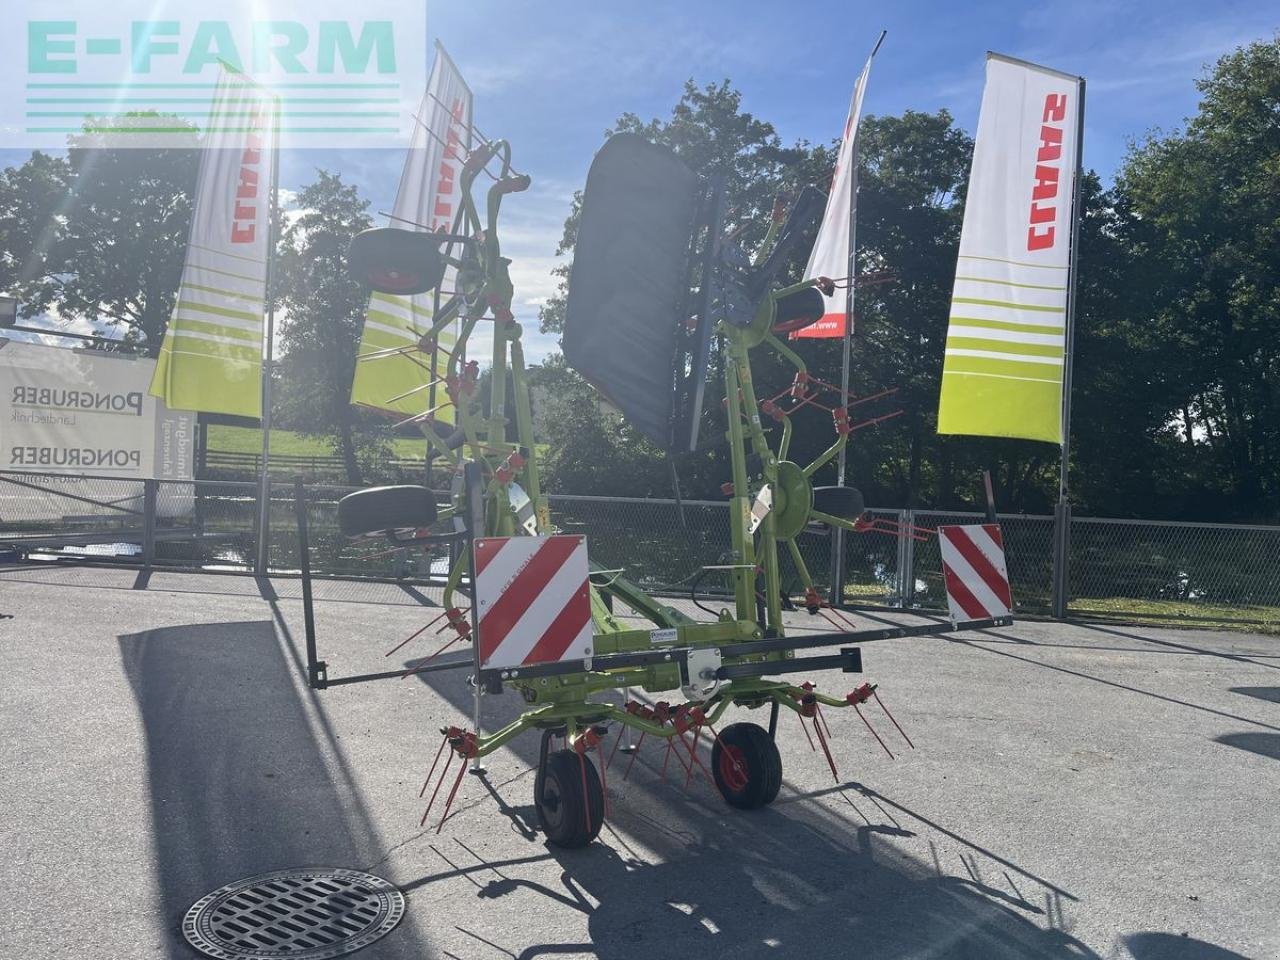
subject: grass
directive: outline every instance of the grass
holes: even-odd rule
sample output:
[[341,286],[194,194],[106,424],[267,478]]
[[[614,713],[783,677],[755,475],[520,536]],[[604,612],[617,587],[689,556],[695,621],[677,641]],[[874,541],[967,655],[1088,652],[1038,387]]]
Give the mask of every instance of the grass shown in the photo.
[[[223,452],[256,455],[261,453],[261,431],[257,429],[222,425],[211,425],[208,430],[208,449],[212,452]],[[274,428],[271,432],[271,453],[285,456],[320,457],[337,457],[337,453],[324,438]],[[425,438],[397,437],[390,440],[396,459],[423,459],[426,446]],[[533,446],[539,458],[545,458],[549,451],[549,444],[537,443]]]
[[1072,598],[1069,608],[1070,616],[1093,616],[1133,620],[1146,619],[1184,626],[1199,626],[1238,629],[1267,634],[1280,634],[1280,607],[1263,605],[1235,604],[1231,605],[1129,598]]
[[[210,425],[208,432],[208,447],[209,451],[249,454],[261,454],[262,432],[258,429],[223,425]],[[292,431],[273,429],[271,433],[271,453],[285,456],[324,457],[337,456],[336,452],[325,439]],[[425,440],[412,438],[393,438],[391,442],[397,458],[410,459],[421,459],[425,452]]]
[[[1280,606],[1240,604],[1216,604],[1128,597],[1110,597],[1104,598],[1072,597],[1067,618],[1109,620],[1184,628],[1219,629],[1280,636]],[[886,602],[886,591],[881,587],[873,585],[846,584],[845,599],[849,603]],[[1032,603],[1030,613],[1025,607],[1014,612],[1015,621],[1021,614],[1040,618],[1048,615],[1049,603],[1046,596],[1041,604]],[[946,615],[944,606],[937,608],[922,608],[919,612]]]

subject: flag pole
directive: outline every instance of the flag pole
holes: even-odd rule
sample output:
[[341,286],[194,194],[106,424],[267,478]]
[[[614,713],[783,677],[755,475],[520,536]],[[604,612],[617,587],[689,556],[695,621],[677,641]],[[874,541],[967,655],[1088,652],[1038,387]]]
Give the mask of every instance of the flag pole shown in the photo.
[[[849,231],[849,245],[846,275],[848,279],[842,348],[841,390],[842,406],[849,403],[851,347],[856,279],[856,201],[858,186],[858,166],[857,129],[848,132],[854,139],[850,156]],[[831,603],[836,606],[842,606],[845,580],[844,529],[837,526],[833,532],[831,567],[832,571]],[[845,486],[848,438],[839,448],[837,459],[837,486]],[[873,60],[887,34],[883,29],[867,61]]]
[[1053,612],[1056,619],[1065,619],[1069,599],[1068,580],[1070,537],[1069,471],[1072,381],[1073,377],[1075,322],[1077,299],[1077,271],[1083,201],[1083,149],[1085,94],[1085,80],[1082,76],[1078,81],[1078,98],[1076,141],[1076,166],[1073,196],[1067,296],[1065,315],[1065,345],[1061,418],[1061,451],[1058,504],[1055,513],[1055,539],[1053,601]]
[[275,127],[272,154],[271,192],[266,263],[266,282],[265,353],[262,366],[261,385],[261,404],[262,448],[258,496],[259,506],[257,529],[257,552],[254,572],[256,576],[264,576],[268,573],[270,537],[270,495],[269,458],[272,394],[272,374],[274,343],[274,303],[272,287],[274,278],[277,240],[276,233],[279,197],[279,115],[278,108],[272,112],[272,122]]

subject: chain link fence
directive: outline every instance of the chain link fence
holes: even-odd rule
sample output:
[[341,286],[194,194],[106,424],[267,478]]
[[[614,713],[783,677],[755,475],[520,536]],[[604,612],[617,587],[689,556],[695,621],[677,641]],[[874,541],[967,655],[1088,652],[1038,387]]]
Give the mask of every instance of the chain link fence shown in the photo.
[[[1054,521],[1052,516],[1022,515],[1000,515],[1007,570],[1016,610],[1024,613],[1045,614],[1052,608]],[[907,587],[906,601],[909,605],[929,610],[947,610],[940,552],[936,535],[925,534],[922,540],[912,540],[911,582]],[[905,511],[909,522],[926,531],[933,531],[940,526],[985,523],[985,515],[977,513],[949,512]]]
[[1068,578],[1072,612],[1084,615],[1142,615],[1158,617],[1233,620],[1270,624],[1280,623],[1280,526],[1174,523],[1096,518],[1072,518]]
[[[11,561],[30,556],[70,556],[167,568],[253,572],[257,544],[258,484],[244,481],[145,481],[0,472],[0,555]],[[1149,617],[1280,625],[1280,527],[1073,517],[1070,522],[1069,615],[1106,617]],[[723,574],[705,569],[730,562],[729,508],[726,502],[551,495],[552,520],[562,532],[586,534],[593,561],[624,575],[654,594],[728,596],[730,586]],[[317,575],[423,583],[444,578],[449,562],[447,548],[407,549],[376,541],[348,542],[337,529],[337,504],[351,486],[275,482],[271,485],[269,573],[287,575],[299,572],[298,491],[308,520],[311,568]],[[846,603],[944,612],[946,600],[935,528],[941,525],[982,522],[977,513],[873,509],[868,517],[895,523],[915,536],[875,532],[845,535]],[[1002,514],[1006,561],[1017,613],[1044,615],[1052,610],[1054,517]],[[796,539],[800,555],[818,589],[826,595],[831,583],[832,535],[806,531]],[[783,587],[791,597],[803,595],[800,575],[785,548],[782,552]]]

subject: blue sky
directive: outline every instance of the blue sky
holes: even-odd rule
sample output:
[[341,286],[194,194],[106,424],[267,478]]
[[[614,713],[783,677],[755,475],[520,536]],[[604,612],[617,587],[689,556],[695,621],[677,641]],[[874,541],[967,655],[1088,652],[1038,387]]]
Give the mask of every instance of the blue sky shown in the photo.
[[[603,133],[621,112],[666,117],[689,77],[701,83],[729,78],[743,92],[745,109],[773,123],[784,142],[830,140],[840,133],[853,79],[881,29],[889,31],[872,73],[864,110],[876,114],[947,108],[963,128],[973,131],[982,87],[984,54],[989,49],[1083,75],[1088,81],[1084,162],[1110,180],[1130,140],[1155,129],[1173,130],[1196,108],[1195,78],[1221,54],[1243,43],[1273,36],[1280,22],[1275,1],[1223,0],[1210,4],[1181,1],[1131,3],[1076,0],[1069,4],[899,2],[895,4],[804,0],[785,2],[694,0],[622,4],[573,0],[428,0],[428,33],[446,45],[476,95],[475,120],[485,133],[512,141],[516,166],[533,177],[534,187],[506,202],[504,252],[514,259],[518,317],[526,326],[526,342],[534,358],[544,355],[554,341],[536,334],[537,305],[553,291],[554,250],[573,191],[580,186]],[[322,166],[357,184],[378,211],[390,208],[404,155],[387,151],[292,151],[282,157],[282,186],[296,190]],[[21,162],[25,154],[0,150],[0,163]]]
[[[853,79],[882,28],[889,33],[874,66],[864,108],[869,114],[947,108],[961,126],[973,131],[981,94],[985,51],[991,49],[1087,77],[1085,163],[1110,180],[1132,139],[1156,128],[1172,130],[1196,109],[1195,78],[1221,54],[1243,43],[1273,35],[1280,22],[1275,2],[1115,2],[1076,0],[1069,4],[900,2],[895,4],[807,0],[784,2],[697,0],[629,4],[514,0],[429,0],[428,31],[444,43],[475,92],[475,121],[487,134],[512,140],[517,166],[534,178],[532,191],[508,200],[504,251],[514,258],[518,310],[532,354],[542,355],[554,342],[536,334],[536,305],[555,288],[549,273],[572,191],[580,187],[604,132],[625,110],[647,117],[667,115],[690,76],[700,83],[730,78],[744,94],[744,108],[774,124],[784,142],[829,140],[839,135]],[[286,181],[300,183],[318,161],[341,168],[384,211],[391,204],[401,159],[392,153],[356,156],[296,157],[286,167]]]

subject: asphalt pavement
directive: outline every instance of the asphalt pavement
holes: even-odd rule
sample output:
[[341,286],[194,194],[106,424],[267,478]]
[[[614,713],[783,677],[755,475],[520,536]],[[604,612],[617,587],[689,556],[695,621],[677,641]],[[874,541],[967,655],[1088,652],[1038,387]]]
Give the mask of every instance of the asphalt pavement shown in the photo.
[[[351,867],[381,875],[407,892],[407,916],[396,930],[356,956],[373,958],[714,957],[1216,960],[1280,956],[1280,638],[1228,632],[1023,622],[1006,629],[867,644],[864,667],[916,747],[910,750],[873,702],[862,709],[895,756],[891,760],[851,709],[829,713],[838,781],[791,716],[779,728],[785,782],[774,806],[747,814],[727,807],[702,777],[660,776],[663,749],[646,743],[625,783],[617,761],[607,775],[612,814],[597,843],[576,852],[547,847],[533,825],[533,733],[488,758],[484,777],[465,777],[448,821],[420,827],[419,789],[445,724],[471,725],[466,670],[310,692],[302,679],[302,612],[297,581],[79,568],[0,569],[0,708],[0,958],[194,958],[178,927],[189,904],[222,884],[263,871],[307,865]],[[430,618],[431,592],[386,585],[320,584],[316,607],[320,649],[332,675],[399,666],[444,642],[431,632],[388,659],[382,654]],[[510,693],[484,700],[483,726],[490,731],[517,714],[520,698]],[[830,672],[812,677],[824,691],[842,695],[857,679]],[[897,616],[856,615],[866,628]],[[816,626],[800,612],[796,629]]]

